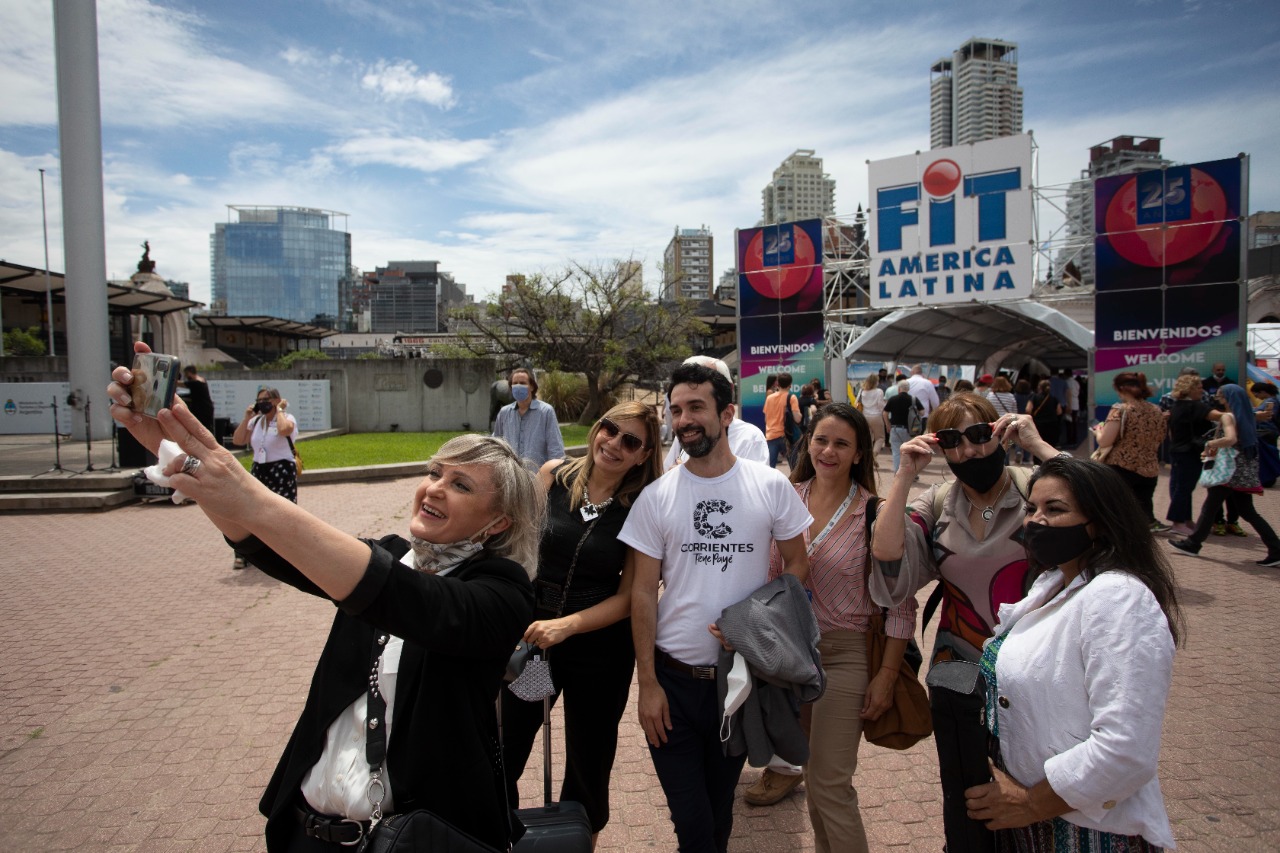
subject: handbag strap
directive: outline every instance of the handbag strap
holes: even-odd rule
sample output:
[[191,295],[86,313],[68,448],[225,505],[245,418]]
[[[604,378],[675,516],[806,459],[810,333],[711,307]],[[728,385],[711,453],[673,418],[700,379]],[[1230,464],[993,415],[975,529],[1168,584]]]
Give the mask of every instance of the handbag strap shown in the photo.
[[291,453],[296,457],[298,456],[298,453],[290,434],[290,436],[285,436],[288,443],[291,449]]
[[[563,585],[561,589],[560,602],[556,614],[556,619],[561,617],[567,602],[567,597],[579,556],[584,545],[602,514],[602,513],[594,517],[588,524],[586,529],[577,544]],[[543,650],[544,658],[549,650]]]
[[375,639],[371,653],[369,684],[367,691],[366,736],[366,760],[369,765],[370,779],[366,794],[372,806],[371,825],[376,825],[382,817],[381,804],[385,797],[386,787],[381,778],[382,765],[386,758],[387,746],[385,721],[387,706],[379,687],[379,665],[381,656],[391,636],[385,632],[380,632]]

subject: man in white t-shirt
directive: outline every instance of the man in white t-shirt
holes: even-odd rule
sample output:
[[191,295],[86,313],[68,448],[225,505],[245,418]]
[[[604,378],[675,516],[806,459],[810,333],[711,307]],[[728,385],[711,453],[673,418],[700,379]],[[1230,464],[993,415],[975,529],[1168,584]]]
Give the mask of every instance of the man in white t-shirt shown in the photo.
[[[728,432],[728,440],[731,451],[735,457],[767,464],[768,458],[768,448],[763,431],[758,427],[736,416]],[[727,365],[723,360],[703,355],[694,355],[686,359],[683,364],[697,364],[715,370],[732,383],[732,375]],[[673,437],[670,449],[665,460],[665,471],[687,461],[689,457]],[[666,421],[671,424],[670,404],[668,399],[665,406]]]
[[[713,368],[685,364],[672,373],[668,394],[676,436],[689,459],[649,486],[637,497],[619,538],[635,550],[635,572],[632,590],[632,624],[639,684],[639,716],[672,817],[681,851],[726,851],[732,826],[734,790],[747,756],[723,756],[719,732],[722,712],[717,696],[716,669],[720,645],[710,629],[724,608],[743,600],[767,581],[771,540],[776,542],[786,570],[804,580],[809,570],[803,533],[813,520],[786,477],[767,466],[739,462],[724,439],[734,415],[732,384]],[[659,602],[659,579],[665,588]]]

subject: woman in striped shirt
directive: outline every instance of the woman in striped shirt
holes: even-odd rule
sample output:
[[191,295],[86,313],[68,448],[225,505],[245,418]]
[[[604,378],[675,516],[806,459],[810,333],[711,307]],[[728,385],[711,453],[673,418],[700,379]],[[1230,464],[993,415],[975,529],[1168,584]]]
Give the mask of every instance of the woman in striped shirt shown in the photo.
[[[882,665],[877,673],[868,673],[866,643],[869,617],[879,611],[866,591],[865,570],[869,552],[866,511],[870,501],[876,500],[875,465],[869,428],[864,415],[845,402],[824,406],[813,419],[791,479],[814,519],[806,535],[811,570],[807,582],[821,635],[819,648],[827,678],[826,693],[812,707],[810,730],[811,759],[805,769],[809,810],[817,851],[867,851],[868,845],[852,783],[864,721],[878,718],[890,706],[896,673],[914,626],[916,601],[911,596],[889,612],[885,625],[888,639]],[[770,567],[771,578],[782,573],[782,559],[774,547]]]

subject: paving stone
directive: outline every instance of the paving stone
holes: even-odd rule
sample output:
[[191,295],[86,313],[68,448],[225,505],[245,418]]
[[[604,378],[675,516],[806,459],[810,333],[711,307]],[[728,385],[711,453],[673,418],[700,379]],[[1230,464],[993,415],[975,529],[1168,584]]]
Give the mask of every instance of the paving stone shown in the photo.
[[[264,850],[257,802],[300,710],[334,610],[332,604],[283,587],[255,570],[232,571],[227,547],[194,506],[128,506],[104,515],[36,514],[0,517],[0,581],[8,606],[0,627],[0,690],[7,712],[0,716],[0,850],[208,851],[254,853]],[[1168,550],[1187,614],[1187,644],[1177,654],[1161,756],[1161,781],[1181,852],[1280,850],[1280,691],[1272,651],[1280,642],[1280,570],[1253,567],[1261,549],[1257,538],[1209,537],[1199,560]],[[856,782],[872,850],[931,851],[941,849],[940,797],[933,744],[928,740],[903,753],[862,745]],[[635,714],[635,690],[620,728],[612,790],[614,817],[600,836],[599,851],[674,850],[674,833]],[[352,533],[374,536],[404,528],[411,480],[306,486],[300,500],[310,511]],[[803,789],[771,808],[735,804],[734,851],[813,850]],[[519,788],[526,803],[541,798],[541,750],[535,750]],[[1280,521],[1280,492],[1270,490],[1256,501],[1264,517]],[[564,757],[558,710],[554,756],[558,789]],[[1156,510],[1167,505],[1167,480],[1161,477]],[[139,529],[159,547],[130,545]],[[738,793],[760,773],[749,768]]]

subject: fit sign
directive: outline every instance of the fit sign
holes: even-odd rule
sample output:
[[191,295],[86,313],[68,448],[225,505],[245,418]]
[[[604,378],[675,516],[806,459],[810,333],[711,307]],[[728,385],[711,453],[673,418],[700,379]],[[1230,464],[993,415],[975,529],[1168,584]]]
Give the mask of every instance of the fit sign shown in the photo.
[[928,151],[869,163],[871,266],[871,300],[874,307],[885,308],[1024,298],[1030,295],[1033,282],[1033,211],[1031,183],[1031,137],[1025,134],[968,145]]

